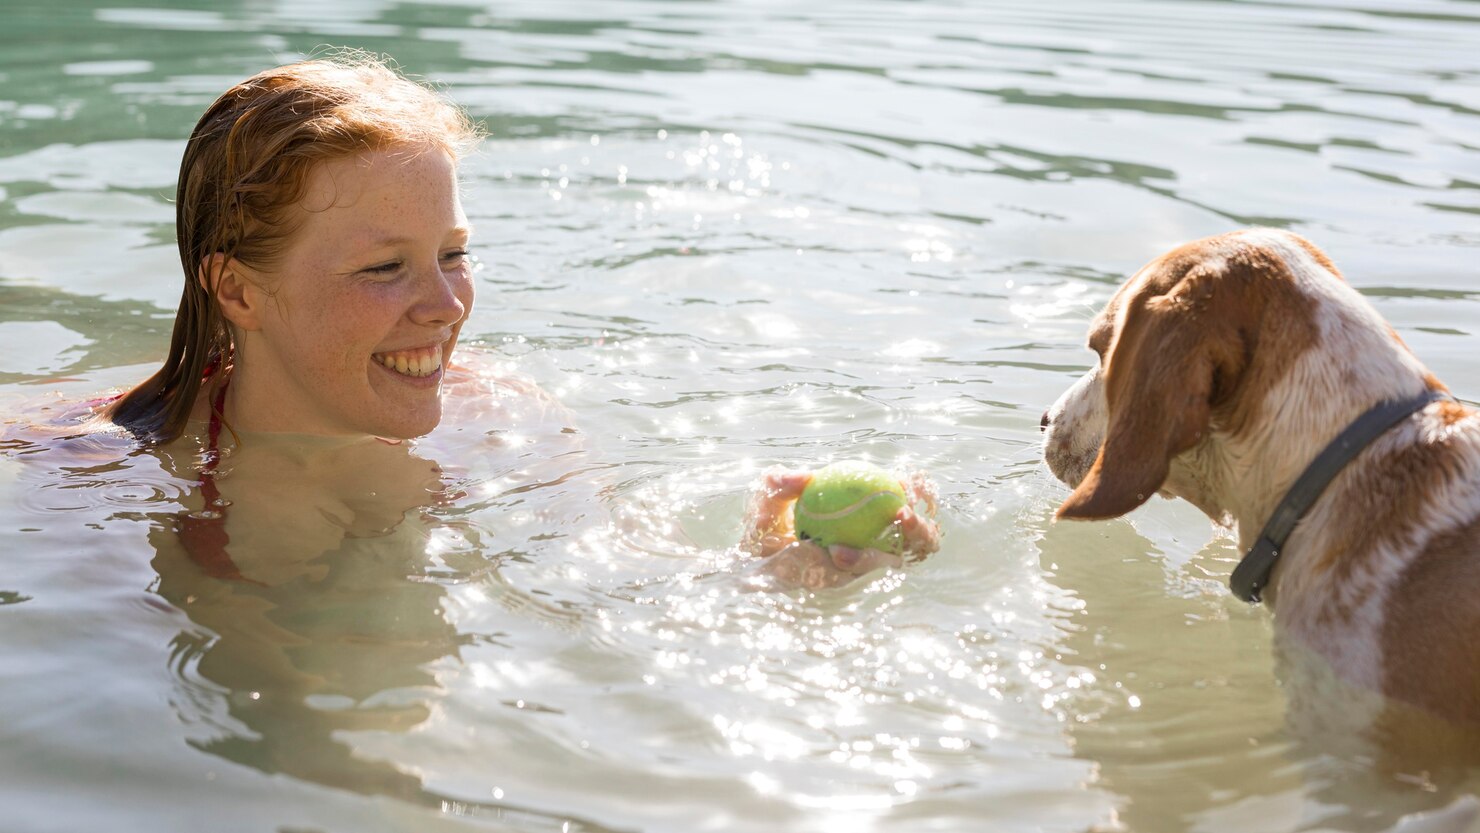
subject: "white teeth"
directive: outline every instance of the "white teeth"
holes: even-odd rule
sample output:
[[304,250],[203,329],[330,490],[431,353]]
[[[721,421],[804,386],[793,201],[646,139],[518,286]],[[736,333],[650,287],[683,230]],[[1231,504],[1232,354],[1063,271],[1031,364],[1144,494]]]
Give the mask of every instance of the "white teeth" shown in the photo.
[[388,368],[401,374],[412,377],[422,377],[430,375],[441,367],[441,350],[434,350],[422,355],[413,355],[405,353],[395,354],[379,354],[371,357],[377,362]]

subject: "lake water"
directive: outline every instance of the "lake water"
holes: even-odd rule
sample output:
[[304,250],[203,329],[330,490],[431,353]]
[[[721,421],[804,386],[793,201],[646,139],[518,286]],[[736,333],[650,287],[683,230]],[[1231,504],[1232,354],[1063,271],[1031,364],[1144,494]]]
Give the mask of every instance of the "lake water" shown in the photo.
[[[1039,460],[1038,416],[1089,363],[1084,325],[1125,275],[1175,243],[1256,223],[1292,228],[1320,244],[1439,376],[1472,402],[1480,384],[1480,6],[1472,0],[1241,2],[1189,0],[690,2],[251,0],[226,8],[204,0],[0,2],[0,401],[10,413],[48,397],[76,398],[141,378],[165,347],[180,282],[170,203],[183,138],[213,96],[244,76],[332,44],[390,53],[408,72],[434,80],[485,124],[490,138],[463,166],[466,210],[477,227],[479,302],[463,338],[558,397],[572,416],[531,425],[456,418],[418,448],[454,481],[435,506],[319,544],[267,523],[246,583],[209,578],[178,556],[170,532],[196,487],[152,455],[72,448],[63,467],[16,443],[0,459],[0,830],[423,831],[1381,831],[1476,792],[1473,772],[1383,772],[1362,750],[1311,740],[1286,709],[1267,611],[1234,601],[1223,584],[1239,552],[1190,506],[1158,499],[1125,520],[1084,525],[1050,523],[1063,491]],[[746,490],[764,468],[847,458],[927,471],[942,493],[943,550],[926,561],[834,590],[755,590],[732,550]]]

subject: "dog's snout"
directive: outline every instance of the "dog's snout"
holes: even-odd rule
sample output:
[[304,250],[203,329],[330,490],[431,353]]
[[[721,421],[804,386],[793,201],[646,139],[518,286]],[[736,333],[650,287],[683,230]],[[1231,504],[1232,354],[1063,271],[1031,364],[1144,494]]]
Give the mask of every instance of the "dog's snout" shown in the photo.
[[1045,410],[1040,421],[1040,430],[1045,432],[1051,421],[1049,410]]

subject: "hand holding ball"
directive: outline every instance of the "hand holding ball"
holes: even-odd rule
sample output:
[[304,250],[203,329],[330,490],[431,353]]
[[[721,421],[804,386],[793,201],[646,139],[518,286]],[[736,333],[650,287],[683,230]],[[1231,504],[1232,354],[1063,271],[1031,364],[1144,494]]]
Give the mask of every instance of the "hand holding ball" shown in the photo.
[[817,471],[796,501],[794,511],[794,527],[798,538],[811,540],[823,547],[839,544],[860,549],[873,549],[898,554],[904,549],[905,542],[895,521],[899,511],[910,502],[897,478],[876,466],[855,462],[833,464]]

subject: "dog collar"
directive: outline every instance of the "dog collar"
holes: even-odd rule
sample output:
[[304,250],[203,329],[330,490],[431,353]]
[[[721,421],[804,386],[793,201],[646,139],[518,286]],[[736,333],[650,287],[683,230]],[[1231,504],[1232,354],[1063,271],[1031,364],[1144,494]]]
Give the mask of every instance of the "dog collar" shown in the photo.
[[1295,527],[1341,470],[1373,441],[1395,425],[1433,402],[1452,398],[1448,393],[1430,389],[1417,396],[1403,400],[1382,402],[1361,415],[1323,449],[1299,477],[1276,508],[1252,548],[1245,554],[1230,578],[1230,588],[1234,595],[1245,602],[1258,603],[1286,540]]

